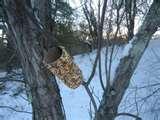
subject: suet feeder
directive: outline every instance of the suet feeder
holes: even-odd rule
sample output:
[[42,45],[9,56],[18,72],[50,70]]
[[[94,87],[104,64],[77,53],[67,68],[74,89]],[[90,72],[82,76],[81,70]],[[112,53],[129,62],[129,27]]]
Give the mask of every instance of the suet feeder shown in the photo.
[[57,58],[59,59],[54,60],[55,56],[55,52],[51,52],[53,51],[51,49],[48,53],[47,51],[47,54],[43,57],[48,59],[44,59],[44,62],[48,70],[58,77],[59,79],[63,81],[65,85],[66,85],[70,88],[74,89],[78,87],[79,87],[82,82],[83,78],[82,73],[79,67],[74,63],[73,59],[65,49],[65,48],[61,46],[57,48],[61,51],[60,53],[61,55]]

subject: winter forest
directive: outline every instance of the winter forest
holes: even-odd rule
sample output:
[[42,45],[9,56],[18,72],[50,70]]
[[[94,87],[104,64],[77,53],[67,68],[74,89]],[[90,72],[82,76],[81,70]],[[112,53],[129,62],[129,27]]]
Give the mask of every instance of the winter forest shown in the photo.
[[160,38],[160,0],[0,0],[0,120],[160,120]]

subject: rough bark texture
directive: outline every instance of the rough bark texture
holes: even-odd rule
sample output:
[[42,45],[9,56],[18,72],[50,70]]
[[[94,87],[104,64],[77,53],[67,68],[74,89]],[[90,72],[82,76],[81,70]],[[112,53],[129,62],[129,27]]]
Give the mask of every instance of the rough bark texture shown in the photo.
[[11,33],[14,37],[15,38],[14,42],[19,52],[19,55],[21,59],[23,70],[25,74],[27,81],[28,84],[30,88],[32,100],[33,116],[33,120],[64,120],[65,116],[62,107],[62,101],[60,96],[58,87],[56,82],[55,79],[49,79],[48,75],[44,69],[42,64],[43,54],[43,48],[40,44],[41,40],[38,36],[44,33],[42,33],[43,29],[40,30],[40,27],[35,22],[34,15],[28,12],[32,10],[27,6],[26,5],[26,1],[24,0],[4,0],[5,6],[5,10],[7,14],[8,20],[8,25]]
[[135,23],[134,23],[137,10],[136,5],[137,0],[125,0],[125,5],[126,19],[127,27],[128,31],[127,35],[128,33],[128,40],[131,40],[133,38],[134,34],[134,29]]
[[154,1],[151,6],[149,11],[146,16],[144,21],[138,32],[133,38],[132,47],[129,52],[129,54],[120,60],[119,66],[117,68],[116,73],[114,78],[114,82],[112,86],[112,90],[114,90],[115,94],[111,94],[114,92],[112,91],[111,91],[107,93],[107,91],[105,92],[104,93],[100,106],[96,115],[95,120],[114,120],[116,116],[118,108],[119,105],[125,92],[128,87],[133,73],[139,61],[148,45],[149,42],[152,36],[157,30],[158,26],[160,26],[160,1],[158,0],[154,0]]

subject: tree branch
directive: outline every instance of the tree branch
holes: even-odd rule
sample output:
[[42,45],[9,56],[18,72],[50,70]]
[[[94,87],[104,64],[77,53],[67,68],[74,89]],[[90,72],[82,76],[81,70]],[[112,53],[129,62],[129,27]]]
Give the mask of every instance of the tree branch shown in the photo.
[[116,117],[121,116],[127,116],[132,117],[137,119],[135,120],[143,120],[141,118],[135,115],[128,113],[118,113],[116,116]]
[[154,0],[154,1],[151,6],[149,11],[146,16],[145,19],[138,32],[133,38],[132,47],[128,50],[128,54],[124,56],[124,57],[120,59],[120,62],[116,70],[114,78],[113,85],[111,86],[114,91],[115,94],[111,94],[114,92],[110,90],[110,94],[108,95],[107,96],[106,91],[103,95],[103,96],[98,112],[97,116],[94,118],[97,120],[112,120],[114,119],[118,109],[118,107],[122,99],[125,92],[129,85],[131,77],[139,62],[143,54],[147,47],[152,36],[157,30],[160,25],[160,1],[156,0]]
[[86,91],[90,98],[94,108],[96,114],[97,110],[97,105],[92,93],[89,88],[87,84],[83,84],[83,86],[84,86]]
[[32,114],[32,112],[22,111],[23,110],[18,110],[12,107],[8,106],[0,106],[0,108],[4,108],[5,109],[6,108],[12,110],[16,112],[27,113],[28,114]]

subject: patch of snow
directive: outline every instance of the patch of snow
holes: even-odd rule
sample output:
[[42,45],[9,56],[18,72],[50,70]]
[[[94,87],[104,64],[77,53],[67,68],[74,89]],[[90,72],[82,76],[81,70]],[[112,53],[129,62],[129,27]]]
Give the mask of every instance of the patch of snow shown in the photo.
[[116,59],[118,60],[114,61],[114,68],[112,64],[112,67],[113,69],[111,75],[110,84],[112,85],[114,81],[115,80],[113,80],[116,73],[116,70],[118,66],[120,63],[121,59],[122,59],[130,54],[129,53],[129,52],[133,46],[132,44],[133,42],[136,38],[136,36],[134,36],[132,40],[128,41],[130,42],[124,46],[124,48],[118,51],[118,56],[117,54]]
[[131,40],[129,42],[124,48],[121,58],[125,58],[124,57],[129,55],[129,52],[132,47],[132,44],[133,42],[136,38],[136,36]]
[[30,120],[32,119],[32,115],[28,113],[21,112],[17,112],[11,109],[7,108],[9,106],[10,107],[19,111],[24,111],[31,112],[32,108],[31,110],[31,103],[30,105],[28,101],[26,101],[27,97],[24,92],[19,94],[18,96],[14,96],[15,92],[17,92],[18,87],[19,88],[22,88],[22,84],[20,84],[16,82],[7,82],[6,86],[6,90],[0,95],[0,106],[7,106],[7,107],[0,107],[0,120]]
[[0,72],[0,78],[1,78],[5,77],[7,73],[5,72]]

